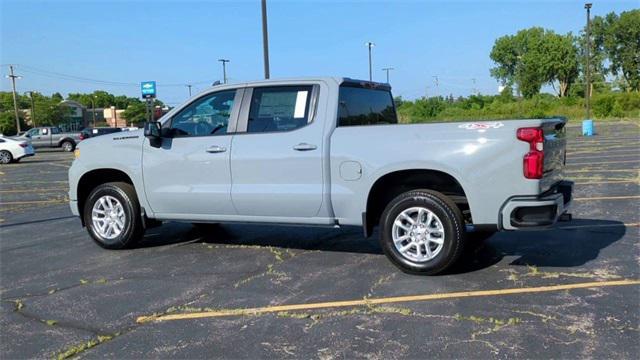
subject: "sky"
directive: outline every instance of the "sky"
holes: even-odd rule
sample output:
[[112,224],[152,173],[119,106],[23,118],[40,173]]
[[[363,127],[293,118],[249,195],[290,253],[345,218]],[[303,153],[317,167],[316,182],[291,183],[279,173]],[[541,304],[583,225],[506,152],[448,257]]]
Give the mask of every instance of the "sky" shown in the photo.
[[[37,91],[47,94],[102,90],[140,98],[140,81],[157,80],[158,98],[174,107],[188,98],[187,84],[192,84],[194,93],[203,90],[216,80],[222,80],[221,58],[229,59],[227,70],[230,83],[264,78],[260,1],[161,1],[129,1],[0,0],[0,60],[2,77],[0,91],[11,90],[10,81],[4,77],[8,72],[8,64],[15,64],[18,92]],[[489,54],[496,38],[533,26],[540,26],[561,33],[579,33],[587,20],[583,1],[292,1],[267,0],[271,78],[306,76],[340,76],[368,79],[368,58],[366,42],[373,41],[373,81],[387,81],[382,68],[393,67],[390,76],[394,94],[409,99],[430,95],[469,95],[475,89],[485,94],[497,93],[498,83],[489,74],[492,63]],[[640,1],[593,0],[592,16],[640,8]]]

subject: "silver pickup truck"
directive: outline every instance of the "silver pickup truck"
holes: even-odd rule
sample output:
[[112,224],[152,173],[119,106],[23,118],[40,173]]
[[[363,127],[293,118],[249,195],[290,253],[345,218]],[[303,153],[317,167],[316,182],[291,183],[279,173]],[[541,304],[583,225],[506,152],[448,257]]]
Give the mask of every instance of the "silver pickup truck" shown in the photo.
[[551,227],[558,219],[567,219],[573,184],[562,179],[565,160],[565,120],[561,118],[480,122],[421,124],[399,124],[389,85],[344,78],[306,78],[214,86],[166,114],[159,122],[147,123],[144,130],[106,135],[82,141],[69,172],[70,206],[99,246],[112,249],[134,246],[147,228],[165,221],[200,223],[241,222],[339,227],[360,226],[368,238],[377,224],[382,248],[392,262],[405,272],[435,274],[449,268],[459,257],[466,244],[496,231]]
[[20,140],[24,140],[29,142],[35,148],[61,148],[65,151],[70,152],[74,150],[78,142],[81,142],[80,132],[63,132],[60,128],[53,126],[48,126],[44,127],[37,127],[29,130],[15,139]]

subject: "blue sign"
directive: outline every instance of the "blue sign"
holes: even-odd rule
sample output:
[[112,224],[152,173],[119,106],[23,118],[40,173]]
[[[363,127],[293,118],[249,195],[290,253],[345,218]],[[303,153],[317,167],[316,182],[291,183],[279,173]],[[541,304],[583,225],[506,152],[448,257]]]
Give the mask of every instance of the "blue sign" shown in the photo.
[[145,82],[141,82],[141,89],[142,97],[145,98],[155,98],[156,96],[156,82],[154,81],[147,81]]

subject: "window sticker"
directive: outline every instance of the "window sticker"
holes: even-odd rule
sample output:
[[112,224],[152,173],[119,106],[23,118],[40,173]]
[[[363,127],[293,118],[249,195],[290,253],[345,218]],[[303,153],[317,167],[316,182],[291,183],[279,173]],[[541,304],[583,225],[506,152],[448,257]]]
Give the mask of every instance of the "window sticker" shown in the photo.
[[298,91],[297,94],[294,113],[294,118],[304,118],[305,116],[306,105],[307,101],[308,91]]

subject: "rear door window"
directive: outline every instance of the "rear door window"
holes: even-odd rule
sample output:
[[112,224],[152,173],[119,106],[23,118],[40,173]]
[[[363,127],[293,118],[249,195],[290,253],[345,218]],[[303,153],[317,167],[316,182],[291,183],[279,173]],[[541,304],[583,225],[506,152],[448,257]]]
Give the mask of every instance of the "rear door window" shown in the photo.
[[258,87],[253,89],[252,99],[249,113],[247,133],[274,132],[290,131],[303,127],[310,121],[309,116],[309,112],[312,90],[312,85],[307,86],[290,86],[268,87]]
[[394,124],[398,123],[391,92],[385,89],[374,89],[344,85],[340,85],[339,94],[338,126],[356,126],[386,124]]

